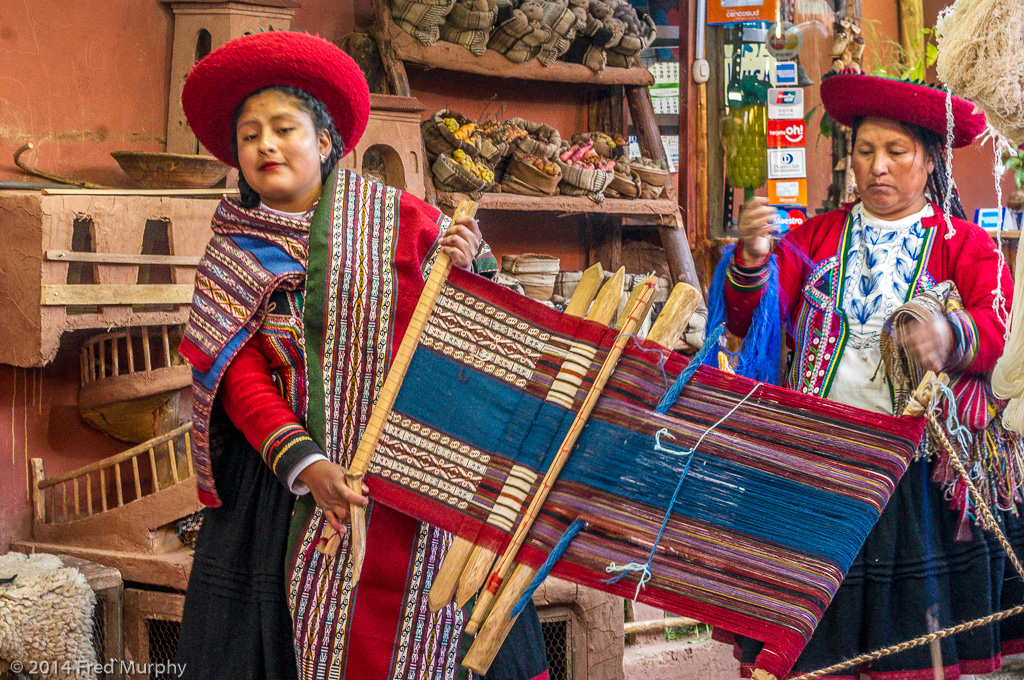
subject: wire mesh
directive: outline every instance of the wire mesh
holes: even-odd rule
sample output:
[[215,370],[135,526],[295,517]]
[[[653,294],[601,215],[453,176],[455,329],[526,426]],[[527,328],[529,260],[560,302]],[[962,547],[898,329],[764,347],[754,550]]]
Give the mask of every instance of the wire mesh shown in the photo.
[[[98,664],[102,667],[105,663],[108,657],[106,651],[105,606],[105,601],[101,598],[97,598],[92,615],[92,644],[95,651]],[[101,668],[96,675],[96,680],[105,680],[106,676],[105,670]]]
[[550,680],[574,680],[573,675],[571,636],[571,621],[567,618],[556,618],[541,621],[541,627],[545,644],[548,664],[548,675]]
[[[151,669],[158,668],[166,668],[175,661],[178,640],[180,629],[180,622],[155,619],[148,619],[149,664]],[[151,680],[178,680],[177,675],[168,672],[162,675],[151,676]]]

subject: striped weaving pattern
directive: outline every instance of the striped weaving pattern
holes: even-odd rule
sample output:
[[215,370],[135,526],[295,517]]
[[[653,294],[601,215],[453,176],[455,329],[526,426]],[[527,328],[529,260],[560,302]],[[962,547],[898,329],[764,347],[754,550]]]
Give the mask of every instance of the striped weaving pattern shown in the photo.
[[[758,666],[783,678],[805,645],[916,450],[924,429],[923,419],[890,417],[761,384],[748,400],[702,439],[651,565],[653,577],[640,594],[641,600],[766,642]],[[618,331],[557,313],[460,271],[453,271],[421,338],[369,470],[373,498],[498,552],[506,543],[567,431]],[[630,598],[636,590],[635,575],[608,585],[607,565],[646,562],[688,458],[682,454],[755,388],[756,383],[702,366],[664,416],[653,412],[667,385],[686,367],[686,358],[672,354],[661,373],[656,354],[629,344],[517,559],[537,569],[570,523],[579,518],[588,522],[553,569],[556,576]],[[564,392],[559,372],[576,374],[577,389]],[[657,433],[669,452],[654,450]],[[580,358],[593,356],[579,377]]]

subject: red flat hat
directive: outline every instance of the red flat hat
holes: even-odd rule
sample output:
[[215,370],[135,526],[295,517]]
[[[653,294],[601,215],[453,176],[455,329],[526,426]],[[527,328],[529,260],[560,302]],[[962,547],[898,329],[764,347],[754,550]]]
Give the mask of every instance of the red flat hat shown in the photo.
[[[851,127],[856,117],[879,117],[917,125],[936,132],[943,141],[947,136],[946,93],[940,89],[917,83],[884,77],[862,74],[841,74],[826,78],[821,85],[821,99],[827,111],[841,124]],[[970,101],[952,95],[952,108],[954,124],[953,147],[957,148],[969,145],[984,131],[987,125],[984,113]]]
[[345,153],[353,149],[365,130],[370,108],[368,85],[360,69],[350,57],[330,42],[308,34],[288,31],[272,31],[247,35],[227,42],[197,63],[186,78],[182,93],[183,109],[193,132],[203,146],[224,163],[237,168],[238,162],[231,146],[234,113],[253,92],[272,85],[294,86],[320,100],[325,106],[343,142]]

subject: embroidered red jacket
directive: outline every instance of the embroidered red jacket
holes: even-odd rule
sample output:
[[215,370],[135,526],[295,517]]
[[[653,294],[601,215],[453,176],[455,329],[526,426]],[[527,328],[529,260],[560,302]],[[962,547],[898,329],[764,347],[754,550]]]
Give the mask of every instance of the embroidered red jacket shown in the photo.
[[[839,254],[852,204],[813,218],[788,234],[776,250],[779,266],[779,283],[783,322],[790,331],[790,347],[795,350],[788,382],[791,389],[816,395],[827,394],[847,340],[848,326],[845,315],[836,305],[842,279],[842,259]],[[1013,283],[1008,266],[1001,262],[993,239],[977,225],[952,217],[953,231],[948,229],[945,217],[937,205],[935,215],[921,222],[927,231],[924,248],[924,267],[916,283],[915,292],[945,280],[953,280],[962,298],[964,309],[973,323],[974,358],[963,370],[970,374],[982,374],[992,370],[1004,347],[1004,327],[994,304],[997,288],[1002,289],[1007,311],[1013,298]],[[761,289],[741,290],[726,284],[724,295],[727,308],[728,330],[737,335],[745,335],[761,297]]]

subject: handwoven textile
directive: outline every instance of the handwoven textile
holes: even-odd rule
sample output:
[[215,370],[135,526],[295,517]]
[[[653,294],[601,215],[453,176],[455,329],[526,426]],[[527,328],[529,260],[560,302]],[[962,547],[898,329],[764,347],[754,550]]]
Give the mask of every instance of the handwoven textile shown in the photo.
[[212,221],[214,234],[197,269],[196,284],[189,319],[179,351],[187,359],[193,370],[193,457],[198,480],[198,495],[203,504],[216,507],[220,502],[214,484],[210,453],[210,422],[218,386],[225,370],[238,351],[264,321],[267,300],[276,288],[295,289],[303,284],[308,246],[308,226],[305,222],[255,209],[245,209],[231,198],[223,198]]
[[[309,397],[307,430],[331,460],[345,465],[355,449],[392,360],[393,341],[402,338],[423,287],[425,273],[436,252],[437,238],[450,221],[435,208],[396,189],[363,180],[352,172],[340,171],[328,181],[312,223],[304,317]],[[299,678],[446,680],[456,677],[463,615],[452,606],[431,615],[425,593],[450,544],[450,536],[380,504],[371,504],[368,513],[366,567],[357,588],[352,587],[347,538],[335,558],[326,557],[314,549],[326,523],[320,511],[304,498],[298,505],[293,530],[295,547],[289,562],[289,600],[296,633],[295,644]]]
[[[642,601],[767,642],[757,665],[783,678],[805,644],[915,451],[925,426],[922,419],[888,417],[701,368],[664,416],[653,411],[669,382],[686,366],[686,359],[675,354],[659,369],[660,353],[630,342],[517,559],[537,569],[570,522],[580,517],[588,523],[553,569],[554,575],[630,598],[636,589],[636,577],[606,584],[608,564],[645,563],[688,459],[686,451],[703,436],[652,562],[653,577],[639,595]],[[372,497],[437,526],[498,550],[507,541],[569,428],[618,331],[559,313],[457,270],[451,274],[422,335],[372,461],[368,481]],[[582,357],[594,357],[585,375],[562,370]],[[749,399],[715,428],[715,424],[748,395]]]

